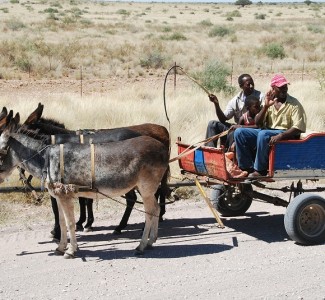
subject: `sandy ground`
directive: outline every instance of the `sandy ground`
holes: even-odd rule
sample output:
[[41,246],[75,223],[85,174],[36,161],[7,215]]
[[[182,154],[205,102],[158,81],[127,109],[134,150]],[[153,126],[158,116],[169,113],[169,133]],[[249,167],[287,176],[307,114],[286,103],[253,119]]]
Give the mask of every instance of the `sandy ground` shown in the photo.
[[[40,215],[50,215],[50,206],[25,208],[20,212],[29,216],[18,216],[6,225],[0,225],[0,299],[144,299],[325,299],[325,245],[309,246],[301,246],[288,239],[283,222],[285,208],[255,201],[245,216],[233,218],[223,218],[225,229],[218,228],[211,212],[203,200],[197,196],[168,205],[164,223],[160,223],[158,240],[153,250],[147,252],[142,256],[135,256],[134,251],[140,240],[144,217],[140,211],[133,211],[127,230],[120,237],[112,234],[114,227],[118,224],[124,208],[109,209],[99,201],[95,213],[95,231],[88,233],[78,233],[79,252],[76,259],[66,260],[53,254],[56,246],[49,236],[53,221],[40,219]],[[71,91],[78,93],[80,87],[78,81],[47,81],[34,83],[30,81],[0,81],[0,89],[5,94],[12,93],[13,96],[20,93],[57,92]],[[85,84],[84,93],[104,92],[108,87],[105,82],[95,81]],[[162,79],[147,79],[153,84],[161,85]],[[119,80],[111,80],[110,85],[119,84]]]
[[195,199],[183,200],[168,205],[165,220],[159,225],[159,238],[153,250],[148,251],[142,256],[134,256],[134,250],[140,240],[143,218],[143,214],[138,211],[133,211],[127,231],[118,237],[112,234],[114,226],[118,224],[123,208],[115,212],[105,211],[100,203],[95,212],[95,231],[88,233],[78,233],[79,250],[77,259],[67,260],[52,253],[57,246],[48,236],[53,222],[37,223],[36,218],[27,225],[14,227],[2,226],[0,232],[0,264],[2,272],[0,283],[0,299],[205,299],[325,299],[325,266],[324,245],[310,246],[301,246],[288,239],[283,223],[285,208],[255,201],[245,216],[228,219],[222,219],[226,227],[222,229],[218,227],[212,213],[202,199],[195,197]]

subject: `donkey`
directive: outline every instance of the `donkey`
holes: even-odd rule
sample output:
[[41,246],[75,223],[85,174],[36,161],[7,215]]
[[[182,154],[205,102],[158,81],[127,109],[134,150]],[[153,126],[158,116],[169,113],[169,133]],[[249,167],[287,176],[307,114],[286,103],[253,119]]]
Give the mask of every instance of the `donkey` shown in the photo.
[[[159,206],[156,199],[155,194],[168,167],[169,161],[169,150],[160,142],[148,136],[141,136],[117,142],[92,144],[84,144],[68,143],[57,145],[47,145],[41,140],[37,140],[18,129],[19,113],[11,119],[9,125],[5,128],[0,137],[0,151],[1,155],[0,176],[0,184],[11,174],[15,167],[19,166],[26,170],[32,175],[42,180],[49,192],[57,201],[59,210],[61,233],[60,242],[55,252],[67,258],[74,258],[77,251],[73,203],[73,198],[81,196],[95,198],[98,194],[110,197],[119,196],[135,188],[139,191],[143,199],[145,214],[145,225],[141,241],[136,250],[136,254],[143,254],[145,249],[152,246],[158,235]],[[70,234],[70,243],[68,246],[67,233],[67,226]]]
[[[73,135],[80,134],[83,138],[89,134],[106,134],[107,139],[105,142],[122,140],[140,135],[144,135],[152,137],[163,143],[166,148],[170,149],[170,139],[169,134],[166,128],[160,125],[148,123],[144,124],[125,127],[112,129],[88,130],[82,130],[74,131],[65,129],[64,125],[54,120],[52,120],[41,118],[44,106],[39,103],[37,108],[27,119],[24,123],[25,128],[37,130],[41,133],[54,135],[59,134],[71,134]],[[85,226],[85,231],[92,226],[94,220],[93,211],[93,200],[81,197],[79,198],[80,212],[80,217],[76,224],[78,230],[82,230],[83,228],[82,224],[86,221],[86,207],[88,212],[88,220]],[[121,234],[121,231],[126,227],[134,205],[137,199],[134,189],[125,195],[127,204],[122,218],[119,224],[114,230],[114,234]],[[167,182],[169,175],[169,166],[162,180],[161,188],[158,189],[156,196],[159,199],[161,207],[160,216],[160,221],[165,213],[165,200],[168,193]],[[57,229],[52,231],[57,238],[58,234],[59,230],[58,221],[59,220],[57,206],[55,201],[52,199],[52,207],[55,217],[55,227]],[[79,137],[75,137],[75,139],[80,139]]]

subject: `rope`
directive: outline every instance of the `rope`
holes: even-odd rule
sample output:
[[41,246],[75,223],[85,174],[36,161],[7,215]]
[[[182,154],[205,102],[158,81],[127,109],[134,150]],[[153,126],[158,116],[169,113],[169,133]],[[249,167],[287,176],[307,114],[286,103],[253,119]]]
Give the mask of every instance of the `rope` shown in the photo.
[[[227,130],[219,134],[208,138],[202,141],[196,143],[189,146],[182,152],[177,156],[169,160],[169,163],[180,159],[181,158],[188,155],[211,141],[215,140],[215,139],[219,138],[228,134],[229,130]],[[195,148],[192,148],[193,147]]]
[[[96,191],[97,193],[109,199],[114,201],[115,202],[125,206],[127,206],[127,205],[121,202],[120,201],[113,198],[97,190]],[[133,207],[133,209],[142,213],[143,213],[159,218],[159,216],[153,214],[145,211],[144,210]]]

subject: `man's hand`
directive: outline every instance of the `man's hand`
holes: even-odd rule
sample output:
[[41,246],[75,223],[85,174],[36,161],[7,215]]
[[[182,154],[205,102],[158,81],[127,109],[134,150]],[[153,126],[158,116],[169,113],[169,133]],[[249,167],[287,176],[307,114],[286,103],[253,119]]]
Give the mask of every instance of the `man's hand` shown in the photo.
[[274,92],[271,90],[270,90],[266,93],[265,100],[265,107],[267,108],[273,105],[277,99],[277,98],[274,97]]
[[232,131],[238,128],[241,128],[242,126],[243,125],[239,125],[235,124],[237,125],[232,125],[229,129],[229,131]]
[[218,101],[218,98],[213,94],[209,94],[209,100],[214,103],[216,104],[220,103]]
[[275,143],[283,139],[283,134],[281,133],[277,135],[271,137],[269,143],[270,146],[274,145]]

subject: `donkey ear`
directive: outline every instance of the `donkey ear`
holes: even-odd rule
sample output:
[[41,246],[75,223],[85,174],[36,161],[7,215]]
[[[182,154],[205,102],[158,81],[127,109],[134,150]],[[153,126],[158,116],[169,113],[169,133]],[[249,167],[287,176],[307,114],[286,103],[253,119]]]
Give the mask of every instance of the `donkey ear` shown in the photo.
[[13,112],[11,109],[8,115],[7,115],[5,119],[6,121],[6,126],[8,126],[13,116]]
[[41,117],[43,112],[44,104],[43,106],[40,102],[38,105],[38,106],[34,112],[32,112],[23,124],[24,125],[28,125],[36,123]]
[[11,119],[8,126],[8,131],[11,132],[15,132],[17,131],[20,118],[20,116],[18,112],[13,119],[12,117]]
[[20,121],[20,114],[18,113],[17,112],[14,118],[15,121],[17,125],[17,127]]
[[8,114],[6,106],[5,108],[4,106],[0,114],[0,120],[4,119],[7,115]]

